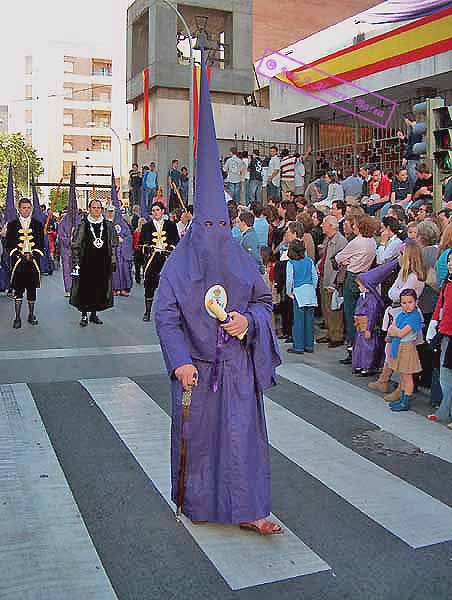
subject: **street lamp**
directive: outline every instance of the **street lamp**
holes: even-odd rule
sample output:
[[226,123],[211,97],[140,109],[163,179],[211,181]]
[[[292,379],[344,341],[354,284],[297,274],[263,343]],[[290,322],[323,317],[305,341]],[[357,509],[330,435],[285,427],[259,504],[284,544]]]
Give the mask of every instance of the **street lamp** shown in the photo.
[[186,32],[189,44],[190,56],[190,77],[189,100],[189,197],[188,205],[193,205],[193,189],[194,167],[194,127],[193,123],[194,117],[194,59],[193,44],[190,29],[185,19],[178,9],[168,0],[159,0],[162,2],[176,13],[181,21]]

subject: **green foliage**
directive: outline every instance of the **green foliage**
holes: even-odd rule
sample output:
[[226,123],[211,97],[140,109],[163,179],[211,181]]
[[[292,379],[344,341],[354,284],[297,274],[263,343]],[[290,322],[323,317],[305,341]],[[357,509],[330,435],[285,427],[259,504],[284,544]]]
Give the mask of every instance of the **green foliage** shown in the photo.
[[0,205],[4,206],[6,195],[9,163],[12,163],[14,172],[15,197],[27,196],[27,162],[26,155],[28,156],[30,164],[30,180],[33,175],[36,181],[43,171],[41,164],[41,160],[37,157],[36,151],[32,146],[28,145],[23,137],[20,133],[8,134],[4,134],[0,133]]
[[50,206],[52,206],[54,212],[60,212],[67,208],[69,199],[69,188],[65,187],[59,187],[58,197],[56,199],[57,192],[57,188],[52,188],[50,192]]

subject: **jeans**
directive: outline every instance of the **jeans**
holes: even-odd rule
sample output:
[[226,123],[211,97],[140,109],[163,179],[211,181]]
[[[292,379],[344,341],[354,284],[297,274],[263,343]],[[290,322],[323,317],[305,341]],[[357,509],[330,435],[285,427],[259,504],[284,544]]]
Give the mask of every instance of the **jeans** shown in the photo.
[[267,184],[267,201],[271,198],[275,198],[279,200],[281,196],[280,187],[277,187],[274,185],[269,181]]
[[354,320],[354,315],[356,304],[360,294],[356,281],[358,274],[354,274],[350,272],[347,272],[344,287],[344,312],[346,336],[348,346],[352,346],[354,342],[356,331]]
[[443,396],[441,404],[435,414],[443,421],[447,421],[452,419],[452,369],[449,369],[443,366],[444,358],[449,341],[449,337],[444,336],[442,340],[441,349],[440,376],[440,382]]
[[407,160],[407,164],[408,178],[410,185],[411,189],[412,189],[415,183],[417,178],[415,170],[416,165],[418,162],[417,158],[416,160]]
[[240,203],[241,182],[235,183],[228,182],[228,188],[233,200],[238,203]]
[[294,300],[293,303],[294,319],[292,331],[293,345],[294,350],[298,351],[313,350],[314,344],[314,307],[304,307],[300,308],[296,300]]
[[148,213],[150,213],[150,209],[154,198],[156,194],[156,188],[145,188],[144,190],[143,188],[144,200],[145,206]]
[[249,203],[256,202],[262,205],[262,182],[257,180],[250,180],[248,189],[249,191]]

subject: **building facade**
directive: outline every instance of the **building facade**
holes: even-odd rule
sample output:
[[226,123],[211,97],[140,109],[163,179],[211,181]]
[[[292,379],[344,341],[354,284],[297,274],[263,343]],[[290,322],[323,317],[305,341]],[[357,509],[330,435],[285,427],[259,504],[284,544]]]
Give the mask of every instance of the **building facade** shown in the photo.
[[40,182],[56,183],[69,180],[72,164],[76,165],[77,183],[93,186],[102,184],[107,185],[110,181],[112,166],[117,177],[122,176],[122,188],[127,189],[127,175],[130,162],[125,97],[124,57],[116,62],[105,48],[88,48],[84,45],[54,42],[41,45],[35,52],[25,57],[24,86],[24,101],[15,105],[14,130],[23,132],[28,143],[36,148],[38,156],[42,158],[44,172]]
[[4,133],[4,134],[8,133],[9,119],[8,105],[0,105],[0,133]]
[[[189,88],[191,75],[188,58],[188,46],[184,27],[170,8],[157,0],[135,0],[128,10],[127,35],[127,100],[133,107],[131,118],[131,130],[134,158],[140,164],[148,164],[152,160],[157,162],[160,172],[166,172],[173,158],[178,158],[180,165],[188,165]],[[253,0],[224,0],[220,7],[217,0],[185,0],[177,6],[187,22],[195,42],[204,36],[208,65],[211,69],[210,85],[217,136],[221,154],[226,155],[232,145],[241,140],[274,142],[282,145],[294,141],[294,128],[285,124],[271,123],[267,98],[252,97],[255,78],[252,66],[253,44]],[[143,140],[143,71],[149,69],[150,144],[148,149]],[[197,50],[194,59],[199,61],[200,56]]]

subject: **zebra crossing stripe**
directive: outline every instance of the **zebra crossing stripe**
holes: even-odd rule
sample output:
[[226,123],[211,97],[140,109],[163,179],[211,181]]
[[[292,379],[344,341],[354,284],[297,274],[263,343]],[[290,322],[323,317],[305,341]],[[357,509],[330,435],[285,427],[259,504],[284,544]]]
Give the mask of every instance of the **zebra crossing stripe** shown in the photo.
[[[267,538],[250,534],[235,526],[203,525],[194,525],[187,519],[183,519],[184,526],[232,590],[236,590],[329,570],[329,566],[291,531],[273,515],[274,519],[284,527],[284,535]],[[96,403],[167,503],[174,509],[170,493],[170,417],[137,384],[127,378],[81,380],[80,381]]]
[[0,385],[0,532],[1,598],[39,598],[47,600],[59,600],[66,598],[73,600],[118,600],[116,595],[98,557],[48,437],[30,391],[26,384]]
[[424,417],[412,411],[394,414],[383,400],[374,394],[351,384],[316,368],[303,364],[294,365],[286,363],[278,368],[279,375],[292,382],[357,415],[404,440],[420,448],[425,452],[452,464],[452,435],[447,429],[429,421]]
[[273,401],[265,397],[265,403],[270,442],[272,446],[363,513],[412,547],[417,548],[452,540],[452,508],[446,505],[344,446],[330,436]]

